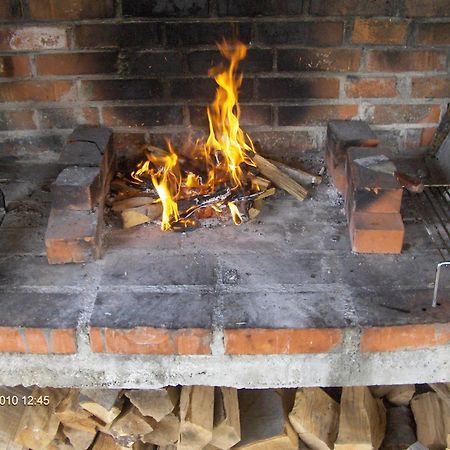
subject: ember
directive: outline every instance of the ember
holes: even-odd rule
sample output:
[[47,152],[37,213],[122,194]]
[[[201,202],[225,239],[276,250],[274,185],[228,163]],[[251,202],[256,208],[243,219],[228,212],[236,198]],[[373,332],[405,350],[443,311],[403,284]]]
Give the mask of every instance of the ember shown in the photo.
[[[161,230],[182,230],[198,226],[201,219],[216,217],[231,217],[236,225],[259,214],[260,199],[276,193],[271,184],[284,189],[302,201],[306,196],[308,191],[269,161],[256,153],[255,146],[250,137],[240,127],[240,109],[238,101],[238,92],[243,80],[243,74],[237,71],[239,62],[245,58],[248,48],[240,41],[228,42],[224,40],[218,47],[222,55],[228,62],[226,66],[220,65],[211,69],[208,75],[213,76],[218,86],[214,101],[207,109],[209,132],[207,139],[198,139],[187,148],[177,149],[167,139],[167,150],[148,145],[144,150],[146,158],[140,162],[127,178],[122,175],[111,184],[120,193],[115,199],[113,210],[120,211],[125,228],[154,220],[154,209],[148,215],[148,205],[162,206]],[[141,201],[126,201],[124,191],[132,191],[129,200],[143,194]],[[123,207],[117,208],[119,201]]]

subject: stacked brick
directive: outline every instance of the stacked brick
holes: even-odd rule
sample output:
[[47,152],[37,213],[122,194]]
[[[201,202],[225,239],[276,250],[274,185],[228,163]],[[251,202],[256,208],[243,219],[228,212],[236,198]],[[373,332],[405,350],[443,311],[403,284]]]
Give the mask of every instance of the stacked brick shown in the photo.
[[78,263],[100,258],[102,251],[103,229],[103,214],[104,198],[109,188],[113,162],[112,139],[112,131],[105,128],[84,126],[78,128],[69,136],[68,141],[60,156],[59,162],[64,168],[58,176],[52,187],[52,208],[49,219],[45,240],[48,262],[52,264],[71,263]]
[[348,220],[352,250],[359,253],[400,253],[402,248],[404,235],[404,226],[400,212],[402,199],[403,189],[395,174],[396,168],[388,156],[389,152],[385,149],[377,147],[378,142],[369,126],[365,122],[357,121],[333,121],[328,124],[326,156],[326,161],[329,173],[338,190],[345,195],[345,209]]
[[242,123],[254,139],[260,141],[266,153],[279,154],[316,149],[324,144],[326,122],[333,119],[362,119],[373,125],[382,140],[393,142],[402,150],[428,144],[450,95],[448,60],[450,40],[450,0],[342,1],[309,0],[281,1],[196,0],[171,2],[140,0],[79,0],[68,2],[52,0],[2,0],[0,7],[0,117],[0,142],[9,156],[30,159],[56,158],[56,153],[48,148],[57,148],[76,125],[84,122],[115,128],[115,146],[124,152],[148,139],[159,145],[169,132],[177,143],[185,138],[187,125],[198,131],[205,126],[205,106],[213,99],[215,83],[207,77],[208,68],[221,59],[214,43],[225,37],[237,36],[250,45],[248,56],[242,65],[245,76],[241,91]]

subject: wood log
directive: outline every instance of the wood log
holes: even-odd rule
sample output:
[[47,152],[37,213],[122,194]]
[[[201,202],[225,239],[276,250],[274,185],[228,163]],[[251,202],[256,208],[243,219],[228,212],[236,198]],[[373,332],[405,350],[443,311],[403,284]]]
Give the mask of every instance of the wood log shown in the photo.
[[63,426],[61,423],[55,438],[47,448],[46,446],[46,450],[76,450],[67,437],[64,433],[63,430]]
[[304,442],[312,450],[327,450],[332,449],[338,433],[339,419],[339,404],[336,402],[320,388],[301,388],[296,391],[294,407],[289,415],[289,419],[295,430],[299,435],[300,440]]
[[179,400],[179,392],[177,388],[173,387],[169,387],[165,389],[143,390],[134,390],[126,391],[125,394],[130,400],[133,405],[139,410],[142,415],[151,417],[158,422],[167,415],[173,411]]
[[155,203],[133,208],[131,208],[121,211],[121,216],[123,228],[126,229],[145,223],[147,223],[158,218],[162,215],[163,208],[161,203]]
[[147,418],[142,415],[136,407],[129,405],[113,423],[108,431],[108,432],[120,445],[128,447],[140,440],[147,434],[148,434],[153,430]]
[[[7,400],[4,406],[0,406],[0,448],[6,450],[21,450],[25,448],[22,445],[15,443],[14,439],[17,433],[23,415],[24,415],[27,408],[22,400],[23,396],[27,396],[31,394],[31,390],[20,386],[12,388],[4,387],[0,387],[0,396],[4,397]],[[17,405],[13,404],[17,397]]]
[[438,394],[434,392],[428,392],[414,397],[411,402],[411,408],[413,412],[417,429],[417,440],[431,450],[441,450],[445,448],[447,435],[446,430],[445,409],[444,404],[439,398]]
[[155,445],[147,443],[144,443],[140,441],[139,441],[134,444],[133,445],[132,450],[156,450],[157,447]]
[[266,198],[275,194],[276,193],[276,189],[274,188],[270,188],[263,192],[255,198],[255,201],[260,200],[262,200]]
[[88,432],[95,433],[98,422],[91,414],[80,406],[80,391],[77,389],[70,389],[68,395],[59,404],[56,408],[55,412],[62,424],[66,427]]
[[258,200],[255,200],[250,208],[249,207],[248,213],[249,219],[252,220],[256,218],[260,213],[262,208],[262,200],[260,199],[256,199]]
[[169,413],[158,422],[151,418],[149,422],[153,429],[153,431],[143,437],[142,440],[145,443],[153,444],[161,446],[169,445],[174,444],[178,441],[180,430],[180,421],[178,417],[173,413]]
[[407,450],[430,450],[422,444],[418,441],[417,441],[406,449]]
[[344,387],[342,393],[338,436],[335,446],[335,450],[375,450],[379,449],[384,438],[386,426],[386,413],[382,401],[373,397],[367,387]]
[[112,205],[112,211],[116,212],[120,212],[127,209],[132,208],[148,205],[154,203],[156,199],[154,197],[146,196],[137,196],[121,200],[116,200]]
[[67,390],[61,389],[52,389],[48,388],[44,389],[37,388],[32,391],[31,398],[36,399],[41,399],[47,404],[36,404],[36,406],[28,406],[25,410],[15,438],[15,442],[24,446],[37,450],[43,450],[51,444],[57,434],[60,423],[59,419],[54,413],[56,407],[64,396],[67,394]]
[[115,441],[112,436],[102,433],[98,433],[97,437],[94,444],[92,448],[92,450],[129,450],[129,447],[122,446]]
[[267,178],[276,186],[284,190],[302,202],[307,196],[309,192],[301,185],[295,181],[289,176],[281,171],[273,164],[259,154],[255,154],[253,160],[257,167],[263,175]]
[[433,383],[435,384],[430,384],[430,386],[438,395],[442,402],[443,401],[450,409],[450,383]]
[[214,446],[220,449],[228,449],[239,442],[241,437],[240,424],[239,406],[237,389],[225,387],[215,387],[214,402],[214,416],[213,431],[211,443]]
[[322,178],[320,175],[316,175],[302,169],[284,164],[284,163],[270,159],[266,159],[287,175],[291,177],[292,179],[300,184],[307,184],[305,185],[313,184],[318,185],[322,183]]
[[374,386],[370,388],[373,396],[377,398],[385,398],[391,403],[397,406],[408,406],[415,392],[415,385],[411,384],[407,384],[405,385],[386,385]]
[[80,397],[79,401],[81,407],[99,419],[104,424],[111,424],[119,415],[122,409],[123,399],[120,398],[121,390],[111,389],[82,389],[80,392]]
[[72,446],[77,450],[87,450],[91,446],[95,439],[97,434],[96,430],[82,430],[64,426],[63,431],[64,435],[68,438]]
[[414,419],[410,408],[405,406],[400,406],[387,409],[387,419],[386,434],[383,443],[383,450],[403,450],[413,444],[417,441],[415,430]]
[[241,390],[238,394],[240,408],[241,426],[241,440],[234,448],[238,449],[259,450],[296,450],[299,445],[299,441],[298,436],[289,421],[287,412],[284,407],[283,398],[274,390],[271,389],[267,390]]
[[207,445],[211,441],[212,437],[213,424],[214,388],[207,386],[183,386],[181,391],[180,402],[180,435],[179,442],[177,446],[178,450],[192,450],[199,449]]

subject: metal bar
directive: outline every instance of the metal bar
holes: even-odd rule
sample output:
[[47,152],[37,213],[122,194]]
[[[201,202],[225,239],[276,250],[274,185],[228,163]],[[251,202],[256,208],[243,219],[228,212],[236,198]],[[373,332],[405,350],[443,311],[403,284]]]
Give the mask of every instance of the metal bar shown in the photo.
[[432,307],[436,307],[437,305],[437,298],[439,289],[439,285],[441,269],[444,266],[450,266],[450,261],[446,261],[448,262],[442,262],[437,265],[435,281],[433,296]]
[[[450,233],[448,229],[447,228],[447,222],[443,220],[435,204],[432,199],[430,194],[426,191],[424,191],[424,193],[434,213],[434,214],[438,221],[440,225],[449,239],[450,239]],[[447,245],[448,240],[445,239],[445,236],[441,236],[444,244],[444,247],[448,249],[448,243]]]

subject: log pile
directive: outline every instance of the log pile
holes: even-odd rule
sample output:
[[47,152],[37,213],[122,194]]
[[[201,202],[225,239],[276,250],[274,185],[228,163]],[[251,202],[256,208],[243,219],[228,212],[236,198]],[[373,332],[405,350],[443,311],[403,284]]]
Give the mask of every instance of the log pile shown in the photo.
[[319,388],[240,390],[224,387],[190,386],[148,390],[103,390],[34,388],[0,388],[0,450],[212,450],[233,448],[244,450],[366,450],[445,450],[450,445],[450,389],[448,384],[434,384],[416,389],[414,385],[361,387],[347,387],[330,391]]
[[[199,221],[213,217],[220,218],[216,213],[220,211],[222,217],[228,219],[227,214],[223,214],[227,209],[229,203],[233,203],[238,210],[242,221],[252,220],[261,212],[262,200],[275,194],[277,188],[285,191],[301,202],[308,196],[308,190],[305,186],[321,183],[323,177],[308,172],[303,169],[265,158],[257,153],[252,158],[255,167],[248,167],[246,188],[238,189],[230,189],[225,186],[219,186],[213,194],[204,195],[198,194],[193,196],[192,189],[184,188],[188,193],[178,201],[181,210],[180,215],[180,220],[193,219],[189,223],[198,225]],[[151,179],[146,178],[139,182],[125,171],[118,171],[111,184],[111,192],[107,202],[113,213],[120,217],[123,228],[131,228],[142,224],[160,221],[163,211],[163,207],[158,193],[153,184]],[[157,157],[166,157],[170,154],[166,150],[150,145],[146,145],[143,152],[148,158]],[[195,172],[198,177],[203,178],[207,177],[207,173],[200,173],[203,168],[195,167],[196,162],[184,157],[180,161]],[[177,230],[176,224],[171,228]]]

